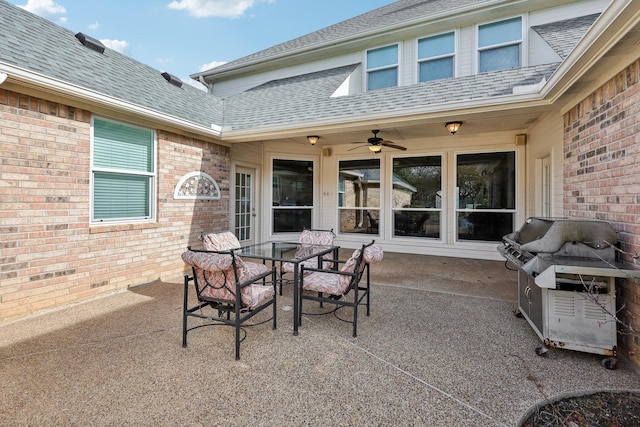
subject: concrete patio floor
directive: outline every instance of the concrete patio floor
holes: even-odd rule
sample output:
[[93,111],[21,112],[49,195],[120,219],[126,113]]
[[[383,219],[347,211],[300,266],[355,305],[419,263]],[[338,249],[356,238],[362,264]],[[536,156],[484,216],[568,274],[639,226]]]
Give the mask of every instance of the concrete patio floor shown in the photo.
[[[514,426],[530,407],[547,396],[598,389],[640,389],[640,372],[624,358],[616,371],[600,367],[601,356],[562,350],[551,350],[546,357],[538,357],[533,350],[540,342],[525,320],[516,317],[516,273],[506,270],[502,262],[386,253],[383,262],[372,266],[372,309],[370,318],[361,311],[357,338],[351,337],[351,327],[332,316],[304,316],[299,336],[293,336],[290,288],[278,302],[278,330],[272,330],[270,323],[248,328],[241,350],[241,361],[235,361],[232,328],[212,327],[191,331],[187,349],[181,347],[182,280],[178,277],[0,326],[0,425],[12,426],[65,425],[171,426],[176,425],[306,425]],[[305,304],[305,311],[319,310]]]

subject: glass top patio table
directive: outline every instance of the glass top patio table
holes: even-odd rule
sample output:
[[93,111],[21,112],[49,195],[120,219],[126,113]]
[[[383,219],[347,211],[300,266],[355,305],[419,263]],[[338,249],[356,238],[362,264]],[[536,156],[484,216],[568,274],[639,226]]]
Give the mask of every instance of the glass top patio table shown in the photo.
[[[316,257],[320,260],[325,255],[331,252],[335,253],[333,259],[337,259],[338,255],[339,246],[327,245],[304,244],[297,242],[266,242],[242,247],[235,252],[243,258],[249,258],[260,259],[264,261],[282,262],[289,262],[295,265],[294,271],[293,288],[293,307],[294,311],[293,315],[294,319],[293,324],[293,335],[298,335],[298,329],[300,316],[299,287],[299,264],[303,261]],[[322,265],[320,261],[317,265]]]

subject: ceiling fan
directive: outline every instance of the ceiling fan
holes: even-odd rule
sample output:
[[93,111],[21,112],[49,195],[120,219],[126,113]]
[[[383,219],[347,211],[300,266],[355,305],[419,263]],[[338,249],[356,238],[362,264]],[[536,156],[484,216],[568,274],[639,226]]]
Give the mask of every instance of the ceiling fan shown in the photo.
[[[366,142],[354,142],[354,144],[363,144],[368,143],[370,150],[377,153],[381,151],[383,146],[400,150],[406,150],[406,148],[402,146],[398,145],[391,141],[385,140],[382,138],[377,136],[380,130],[376,129],[372,131],[373,137],[368,138]],[[355,147],[349,150],[350,151],[361,147]]]

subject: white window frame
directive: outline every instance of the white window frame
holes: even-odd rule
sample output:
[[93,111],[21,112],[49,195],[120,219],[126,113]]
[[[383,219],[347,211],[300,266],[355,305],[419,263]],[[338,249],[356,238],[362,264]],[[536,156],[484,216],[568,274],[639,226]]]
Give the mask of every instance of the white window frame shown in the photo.
[[[379,164],[379,172],[380,176],[379,187],[379,206],[362,206],[358,207],[348,206],[340,206],[338,195],[339,189],[340,162],[367,160],[372,157],[359,155],[361,156],[350,156],[340,157],[336,162],[336,200],[335,198],[336,216],[334,230],[337,230],[336,234],[343,236],[349,236],[350,239],[357,239],[361,238],[365,240],[373,236],[377,236],[382,239],[384,235],[386,215],[385,211],[386,201],[386,182],[387,178],[385,174],[387,169],[384,157],[377,157]],[[340,215],[343,210],[375,211],[378,215],[378,231],[376,234],[370,233],[363,233],[341,232]],[[367,224],[364,221],[364,212],[363,215],[363,224]]]
[[[385,191],[391,191],[388,200],[392,201],[388,205],[388,214],[390,217],[389,234],[391,239],[422,239],[422,241],[428,241],[445,242],[445,230],[444,225],[446,222],[446,213],[447,209],[446,202],[446,181],[447,177],[446,173],[447,163],[446,152],[435,152],[433,153],[413,153],[404,155],[391,155],[389,164],[387,180],[389,189],[385,188]],[[394,207],[393,202],[394,180],[393,182],[394,166],[394,160],[398,159],[413,158],[418,157],[440,157],[440,162],[441,174],[440,189],[439,189],[441,201],[439,207],[431,208],[412,208]],[[395,235],[394,219],[396,211],[431,212],[437,212],[439,216],[439,237],[413,236],[409,237],[400,235]]]
[[[273,153],[269,159],[269,178],[267,186],[269,204],[268,225],[269,235],[273,238],[279,239],[292,233],[287,231],[277,232],[274,229],[274,211],[273,200],[274,194],[273,190],[274,172],[273,166],[274,160],[282,160],[308,162],[312,162],[313,172],[313,183],[312,206],[291,206],[289,209],[293,210],[298,209],[306,209],[310,210],[311,216],[311,228],[316,228],[319,197],[319,162],[317,157],[307,157],[281,153],[282,154]],[[284,210],[280,205],[279,209]]]
[[[459,47],[458,43],[459,39],[459,30],[453,30],[417,38],[415,41],[415,51],[416,65],[415,78],[417,83],[421,83],[420,76],[420,66],[422,63],[440,59],[452,57],[453,59],[453,75],[450,77],[457,77],[458,73],[458,55]],[[420,40],[436,37],[452,33],[453,33],[454,41],[454,48],[452,53],[434,56],[430,57],[420,58],[419,53],[419,44]]]
[[[157,131],[129,123],[110,119],[103,117],[92,116],[91,120],[90,145],[90,225],[107,225],[137,223],[148,223],[156,221],[157,203],[157,189],[158,181],[157,177],[158,165],[158,146]],[[153,136],[153,172],[147,172],[115,169],[113,168],[102,168],[94,166],[95,131],[95,127],[94,123],[96,118],[106,122],[111,122],[120,125],[140,129],[151,132]],[[131,175],[147,176],[151,181],[149,188],[149,197],[147,201],[149,205],[149,215],[145,217],[126,217],[111,219],[95,219],[94,209],[95,185],[95,174],[102,172],[112,173],[116,174],[119,173]]]
[[[525,28],[529,27],[525,15],[519,15],[477,24],[475,29],[476,45],[476,65],[475,67],[476,73],[480,73],[480,56],[481,52],[499,48],[517,45],[520,45],[519,60],[519,68],[527,66],[526,44],[526,33]],[[480,27],[505,21],[513,20],[519,18],[520,18],[521,26],[521,33],[519,39],[487,46],[479,47],[480,40]],[[495,72],[499,70],[491,70]]]
[[[457,245],[493,244],[497,241],[459,239],[458,225],[459,212],[470,212],[503,213],[512,214],[513,227],[516,227],[519,222],[519,216],[522,211],[521,201],[524,192],[521,186],[524,164],[522,158],[522,150],[515,147],[511,148],[496,147],[477,150],[457,150],[452,152],[451,161],[451,173],[450,178],[451,186],[449,192],[451,199],[449,218],[452,222],[450,229],[452,242]],[[468,208],[459,205],[459,187],[457,186],[458,160],[459,156],[466,155],[478,155],[494,153],[510,153],[514,153],[514,158],[515,174],[513,183],[515,190],[514,208],[496,208],[479,210],[475,208]]]
[[[372,72],[396,68],[397,72],[396,82],[395,86],[388,86],[391,87],[400,87],[401,69],[402,47],[401,43],[390,43],[390,44],[379,46],[366,50],[364,54],[365,71],[364,86],[364,91],[376,90],[378,89],[369,89],[369,74]],[[397,49],[397,55],[396,62],[397,63],[369,69],[368,60],[368,53],[375,50],[384,48],[396,45]]]

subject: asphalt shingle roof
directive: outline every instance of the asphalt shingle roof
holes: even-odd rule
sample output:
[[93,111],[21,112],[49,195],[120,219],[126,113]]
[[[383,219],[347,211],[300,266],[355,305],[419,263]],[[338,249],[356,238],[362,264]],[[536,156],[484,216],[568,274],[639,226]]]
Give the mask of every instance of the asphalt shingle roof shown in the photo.
[[212,123],[220,124],[222,120],[222,101],[185,83],[179,88],[167,82],[159,71],[108,48],[101,54],[82,45],[75,37],[75,33],[17,7],[0,0],[0,62],[24,69],[128,102],[152,110],[188,121],[198,125],[210,127]]
[[[76,38],[74,33],[48,21],[0,0],[0,61],[33,72],[202,126],[218,125],[235,130],[248,130],[281,125],[297,124],[319,120],[334,120],[379,113],[401,114],[403,110],[432,107],[449,103],[512,95],[514,87],[538,83],[552,74],[559,64],[552,64],[493,72],[384,89],[332,98],[336,90],[361,64],[353,64],[268,82],[223,100],[185,84],[180,88],[169,83],[161,76],[161,72],[110,49],[101,54],[84,47]],[[415,18],[419,14],[431,14],[474,3],[475,0],[403,0],[253,55],[254,59],[321,40],[325,42],[372,29],[372,25],[381,28]],[[598,16],[591,16],[535,27],[536,31],[556,49],[566,56]]]
[[593,24],[600,14],[593,14],[585,16],[532,27],[532,29],[542,37],[563,59],[566,58],[586,32]]
[[283,123],[292,123],[386,112],[390,114],[408,109],[469,100],[488,99],[501,96],[512,95],[514,87],[536,84],[553,74],[559,63],[504,70],[479,74],[471,76],[438,80],[406,86],[383,89],[339,97],[330,97],[340,85],[360,64],[356,64],[290,78],[272,81],[227,99],[225,105],[225,124],[232,126],[236,130],[275,125]]

